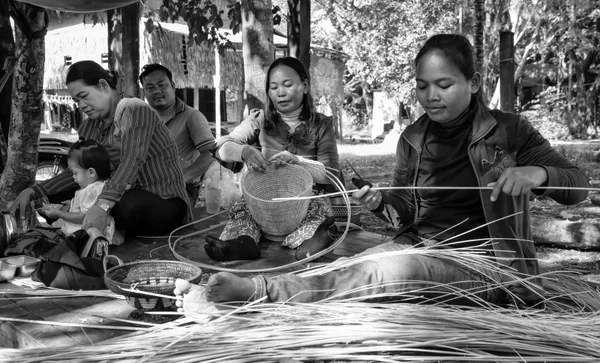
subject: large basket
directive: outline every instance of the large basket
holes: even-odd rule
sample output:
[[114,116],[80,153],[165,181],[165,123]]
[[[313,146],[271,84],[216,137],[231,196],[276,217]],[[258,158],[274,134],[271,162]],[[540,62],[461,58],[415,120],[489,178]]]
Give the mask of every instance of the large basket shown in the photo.
[[310,200],[273,201],[272,199],[289,197],[308,196],[312,194],[313,179],[309,172],[303,168],[295,165],[285,165],[278,167],[269,166],[266,173],[249,170],[242,178],[241,183],[242,189],[246,202],[254,220],[258,223],[265,237],[271,240],[280,241],[296,229],[306,216]]
[[139,309],[150,310],[159,310],[170,307],[174,303],[175,299],[166,299],[158,298],[142,294],[133,293],[122,290],[121,288],[130,289],[136,289],[148,292],[164,295],[174,296],[175,280],[178,278],[189,281],[191,283],[197,283],[200,281],[202,272],[201,268],[184,262],[167,260],[144,260],[123,264],[119,261],[120,265],[112,267],[105,272],[104,279],[106,285],[111,291],[125,296],[129,304]]

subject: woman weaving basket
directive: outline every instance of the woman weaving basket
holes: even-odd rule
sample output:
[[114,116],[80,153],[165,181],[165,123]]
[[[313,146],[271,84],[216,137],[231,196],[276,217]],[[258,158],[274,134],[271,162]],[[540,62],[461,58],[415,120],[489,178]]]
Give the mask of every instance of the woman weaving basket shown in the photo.
[[[513,114],[490,109],[477,97],[482,77],[476,72],[472,45],[462,35],[442,34],[429,39],[416,55],[416,95],[426,114],[404,130],[397,147],[396,162],[391,189],[384,193],[365,186],[353,195],[363,206],[400,229],[400,234],[391,242],[379,245],[343,262],[343,267],[308,276],[291,274],[245,278],[222,272],[211,276],[206,287],[206,297],[213,301],[250,301],[266,297],[266,301],[312,302],[332,298],[368,298],[376,296],[413,302],[426,301],[441,301],[459,304],[497,304],[510,295],[516,302],[533,303],[543,298],[535,247],[531,237],[528,202],[530,192],[549,197],[562,204],[577,204],[587,197],[588,181],[584,173],[561,155],[523,118]],[[200,289],[178,279],[176,294],[185,296],[182,305],[185,311],[194,310]],[[449,251],[449,247],[461,247],[466,253]]]
[[[331,118],[316,112],[313,100],[310,92],[308,75],[302,63],[295,58],[285,57],[276,60],[268,69],[266,81],[267,100],[265,110],[252,110],[247,118],[228,135],[218,139],[214,155],[223,164],[234,163],[233,171],[239,171],[242,162],[251,170],[266,172],[268,167],[286,164],[296,164],[305,168],[311,175],[318,188],[325,188],[330,182],[326,174],[327,169],[337,171],[339,166],[336,140]],[[261,228],[249,211],[246,200],[242,199],[233,204],[229,211],[229,220],[220,237],[207,236],[205,250],[211,258],[218,261],[241,260],[251,260],[261,258],[258,243],[262,235]],[[283,239],[282,245],[296,250],[296,258],[301,259],[327,248],[333,241],[331,234],[335,229],[333,214],[328,198],[319,198],[309,203],[307,215],[298,228]]]

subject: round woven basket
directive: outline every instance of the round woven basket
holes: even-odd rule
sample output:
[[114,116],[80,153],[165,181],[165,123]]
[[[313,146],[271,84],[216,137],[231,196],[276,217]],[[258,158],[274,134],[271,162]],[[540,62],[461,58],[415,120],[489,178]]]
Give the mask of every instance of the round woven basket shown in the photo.
[[121,288],[130,289],[135,289],[158,294],[165,295],[174,296],[175,280],[178,278],[189,281],[191,283],[197,283],[200,281],[202,272],[201,268],[184,262],[167,260],[143,260],[134,262],[122,264],[112,267],[105,272],[104,279],[106,285],[111,291],[125,296],[129,304],[139,309],[150,310],[161,310],[174,304],[175,299],[168,299],[158,298],[146,295],[134,293],[122,290]]
[[300,223],[306,216],[310,200],[273,201],[272,199],[277,198],[308,196],[312,194],[313,179],[310,173],[303,168],[295,165],[285,165],[278,167],[269,166],[266,173],[250,170],[242,177],[241,184],[245,199],[252,216],[259,225],[265,237],[274,241],[281,241],[298,227]]

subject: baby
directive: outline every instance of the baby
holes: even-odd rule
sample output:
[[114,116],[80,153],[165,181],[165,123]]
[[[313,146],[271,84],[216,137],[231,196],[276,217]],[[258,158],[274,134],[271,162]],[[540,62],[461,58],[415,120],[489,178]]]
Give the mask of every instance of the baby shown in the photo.
[[[104,186],[105,182],[110,176],[110,159],[108,151],[100,144],[93,140],[81,140],[73,144],[70,149],[68,155],[68,165],[73,174],[73,179],[82,188],[76,191],[67,208],[58,208],[53,205],[44,205],[43,212],[49,219],[57,219],[51,226],[59,228],[67,235],[72,233],[81,229],[83,220],[88,210],[94,205]],[[114,220],[109,215],[109,222],[104,234],[108,241],[112,241],[116,244],[113,240],[115,233],[115,227]]]

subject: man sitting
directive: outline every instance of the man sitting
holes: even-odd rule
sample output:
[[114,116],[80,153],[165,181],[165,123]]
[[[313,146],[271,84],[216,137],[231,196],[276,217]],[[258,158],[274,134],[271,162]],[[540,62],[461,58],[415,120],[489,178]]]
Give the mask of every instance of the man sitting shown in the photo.
[[187,105],[175,95],[175,85],[172,79],[172,72],[167,68],[159,64],[147,64],[142,69],[139,79],[142,85],[145,98],[148,103],[159,115],[169,130],[177,146],[179,161],[183,172],[187,190],[193,203],[197,201],[199,185],[202,177],[214,160],[209,150],[215,147],[215,141],[206,117],[199,111]]

